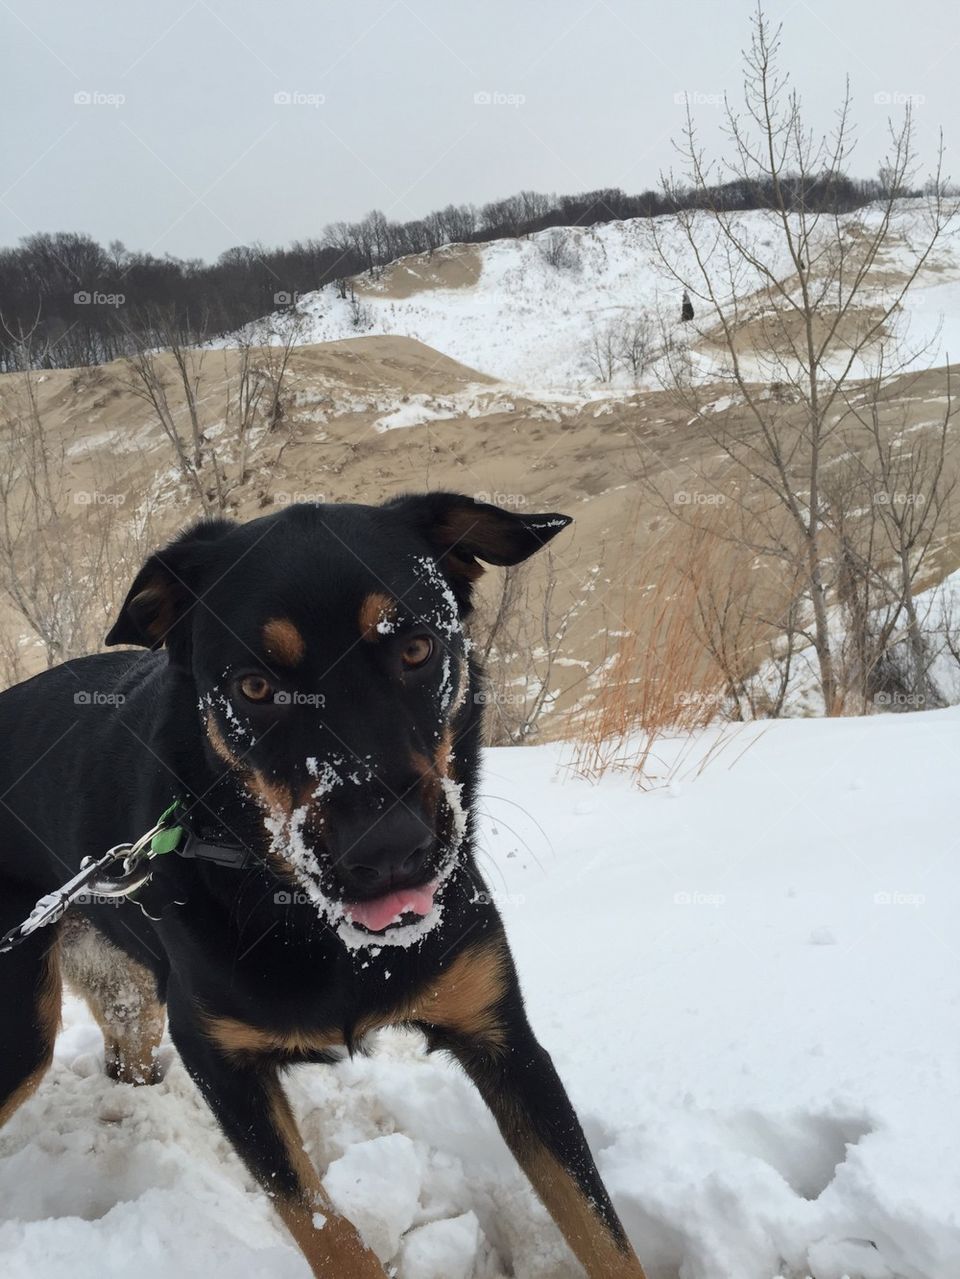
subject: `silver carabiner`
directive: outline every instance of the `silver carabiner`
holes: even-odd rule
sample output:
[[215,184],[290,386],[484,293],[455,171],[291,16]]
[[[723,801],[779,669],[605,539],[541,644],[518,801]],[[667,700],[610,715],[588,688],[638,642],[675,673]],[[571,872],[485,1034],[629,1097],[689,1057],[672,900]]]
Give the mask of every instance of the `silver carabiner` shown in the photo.
[[144,854],[145,842],[142,838],[135,844],[120,844],[111,849],[104,857],[123,861],[122,873],[115,875],[104,875],[88,882],[87,891],[92,895],[113,898],[123,897],[134,891],[144,883],[152,874],[150,859]]
[[84,859],[78,872],[63,885],[40,898],[24,922],[3,938],[4,951],[33,933],[59,920],[72,903],[89,892],[100,871],[121,855],[126,856],[127,846],[120,846],[96,859],[89,857]]
[[[72,903],[85,896],[112,898],[128,897],[152,876],[152,859],[165,850],[153,850],[153,842],[156,836],[168,829],[167,819],[174,810],[174,804],[163,816],[159,822],[135,842],[116,845],[99,858],[85,857],[78,871],[65,884],[40,898],[24,921],[0,936],[0,954],[6,953],[24,941],[33,933],[59,920]],[[116,862],[122,862],[122,870],[116,875],[102,873]]]

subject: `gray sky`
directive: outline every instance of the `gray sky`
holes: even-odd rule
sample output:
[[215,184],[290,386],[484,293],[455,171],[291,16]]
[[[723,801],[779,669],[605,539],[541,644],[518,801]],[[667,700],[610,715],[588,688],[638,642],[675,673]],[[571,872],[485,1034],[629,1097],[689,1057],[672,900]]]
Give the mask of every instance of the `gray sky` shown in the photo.
[[[0,245],[37,230],[80,230],[139,249],[210,258],[234,244],[318,236],[327,221],[357,218],[375,206],[402,220],[450,202],[483,202],[525,188],[568,193],[606,185],[635,192],[655,185],[683,116],[675,96],[688,90],[708,145],[719,146],[717,96],[739,86],[739,51],[748,38],[753,0],[650,4],[644,0],[357,0],[98,0],[0,0],[3,129],[0,175]],[[929,161],[939,125],[960,149],[957,85],[960,31],[955,3],[942,0],[786,1],[767,10],[784,24],[784,62],[808,103],[811,125],[826,128],[849,71],[861,143],[850,170],[872,176],[882,154],[888,106],[875,97],[915,95],[919,146]]]

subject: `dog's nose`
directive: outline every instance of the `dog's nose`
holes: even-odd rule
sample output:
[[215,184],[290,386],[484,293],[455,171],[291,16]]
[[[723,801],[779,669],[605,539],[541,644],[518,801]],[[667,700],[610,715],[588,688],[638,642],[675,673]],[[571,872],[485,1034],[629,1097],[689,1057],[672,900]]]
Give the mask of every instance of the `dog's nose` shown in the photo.
[[386,813],[365,821],[356,820],[339,827],[335,857],[338,875],[348,893],[357,893],[367,898],[376,896],[392,888],[416,885],[423,881],[426,866],[434,841],[434,834],[419,815],[401,803]]

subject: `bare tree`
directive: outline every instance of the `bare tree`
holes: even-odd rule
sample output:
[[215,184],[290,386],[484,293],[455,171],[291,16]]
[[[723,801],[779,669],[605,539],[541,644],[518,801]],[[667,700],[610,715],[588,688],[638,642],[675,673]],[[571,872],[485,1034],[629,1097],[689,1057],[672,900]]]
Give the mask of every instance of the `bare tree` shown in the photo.
[[619,370],[621,345],[619,333],[619,320],[611,320],[600,326],[595,326],[590,337],[587,354],[590,364],[600,382],[607,383],[612,382]]
[[[98,647],[117,602],[118,584],[126,583],[139,564],[151,539],[150,509],[127,510],[125,488],[100,471],[95,488],[83,489],[77,484],[67,438],[48,424],[41,403],[37,378],[29,358],[20,373],[9,375],[0,394],[0,450],[5,458],[0,478],[0,586],[20,637],[41,650],[47,667]],[[23,675],[22,640],[6,635],[0,655],[5,675],[16,678]]]
[[528,564],[509,568],[501,574],[498,592],[492,600],[482,601],[473,624],[478,657],[486,676],[480,696],[485,704],[488,741],[493,745],[521,744],[538,737],[544,715],[552,709],[559,690],[556,686],[557,660],[563,650],[566,635],[582,601],[576,590],[565,600],[560,597],[560,567],[553,552],[547,550],[534,577]]
[[943,700],[930,674],[933,653],[917,603],[917,583],[930,573],[932,557],[946,531],[950,500],[958,484],[955,469],[947,465],[948,434],[958,409],[953,397],[951,369],[945,369],[945,391],[937,420],[910,425],[904,407],[916,378],[905,379],[894,399],[885,383],[882,358],[872,378],[856,393],[845,395],[847,411],[843,434],[848,459],[825,486],[825,525],[832,538],[839,567],[837,595],[845,613],[844,641],[854,654],[855,680],[866,706],[891,689],[908,697],[911,705],[932,706]]
[[[681,180],[666,177],[663,188],[677,210],[668,224],[679,233],[682,254],[661,220],[650,222],[653,245],[665,274],[696,301],[697,321],[684,325],[718,354],[712,393],[673,375],[668,357],[666,378],[740,480],[740,491],[765,495],[753,540],[757,552],[802,563],[822,695],[829,714],[839,709],[842,700],[830,627],[831,564],[824,519],[823,475],[847,407],[846,393],[883,335],[892,329],[904,300],[957,209],[947,201],[941,175],[942,147],[923,202],[924,232],[901,238],[898,198],[912,184],[916,169],[913,122],[909,105],[900,125],[891,124],[886,187],[878,202],[853,213],[839,197],[833,210],[822,188],[840,180],[853,146],[849,90],[842,99],[832,134],[818,139],[806,126],[800,99],[778,67],[780,35],[757,10],[745,62],[743,111],[726,104],[725,125],[733,156],[717,166],[706,161],[689,108],[679,149],[685,166]],[[754,232],[730,210],[731,183],[763,191],[767,206],[761,230]],[[717,379],[729,387],[739,403],[738,429],[731,431],[728,415],[711,412]],[[901,275],[884,289],[876,288],[873,269],[896,243]],[[884,371],[888,380],[919,353],[902,349]],[[696,191],[698,210],[680,197],[681,184]],[[778,398],[765,389],[773,383],[787,390]]]
[[610,383],[621,373],[627,373],[635,384],[653,364],[659,352],[657,326],[648,314],[623,312],[593,327],[587,348],[587,359],[601,382]]
[[642,313],[624,317],[618,331],[618,347],[621,364],[630,374],[636,383],[652,364],[656,353],[656,327],[649,315]]
[[[203,463],[203,434],[200,422],[198,398],[204,355],[203,348],[183,346],[174,327],[157,313],[155,323],[169,354],[169,358],[137,334],[135,352],[126,359],[127,389],[149,406],[173,450],[181,478],[188,484],[204,511],[213,510],[202,475]],[[185,411],[187,422],[186,430],[180,425]]]
[[[175,333],[168,330],[169,345],[166,353],[142,346],[127,361],[127,389],[148,404],[174,452],[179,474],[204,512],[226,511],[236,490],[248,481],[250,458],[284,418],[284,388],[292,355],[302,330],[302,320],[298,317],[282,327],[280,341],[273,346],[257,347],[247,338],[236,349],[222,351],[222,386],[212,385],[212,373],[203,371],[208,352],[182,344]],[[204,420],[203,399],[225,404],[223,418]],[[286,438],[275,449],[271,464],[275,466],[288,442]]]

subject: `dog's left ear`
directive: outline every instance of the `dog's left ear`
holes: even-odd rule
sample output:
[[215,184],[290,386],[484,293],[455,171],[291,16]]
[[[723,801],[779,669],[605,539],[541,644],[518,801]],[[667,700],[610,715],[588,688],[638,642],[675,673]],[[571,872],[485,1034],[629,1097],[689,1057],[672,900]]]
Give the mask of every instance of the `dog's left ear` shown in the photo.
[[123,644],[159,649],[166,641],[169,647],[180,621],[196,601],[201,585],[202,570],[209,559],[210,545],[237,525],[227,520],[205,520],[191,527],[166,547],[149,558],[134,580],[115,622],[105,639],[106,646]]
[[403,515],[435,548],[439,565],[460,589],[459,593],[468,600],[470,584],[484,572],[481,562],[497,566],[513,566],[529,558],[572,522],[572,517],[556,513],[530,515],[515,513],[464,495],[443,492],[399,497],[385,504],[385,508]]

